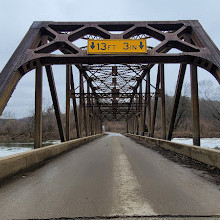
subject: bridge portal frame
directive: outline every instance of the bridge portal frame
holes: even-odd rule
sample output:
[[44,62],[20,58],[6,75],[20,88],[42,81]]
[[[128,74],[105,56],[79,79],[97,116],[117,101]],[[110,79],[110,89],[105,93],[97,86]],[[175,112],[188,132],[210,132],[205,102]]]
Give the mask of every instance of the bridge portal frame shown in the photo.
[[[220,52],[197,20],[183,20],[178,21],[108,22],[34,22],[22,41],[0,74],[0,114],[2,113],[17,84],[22,77],[31,70],[36,69],[35,110],[35,147],[41,147],[42,131],[42,67],[45,66],[59,130],[61,141],[69,140],[70,110],[70,99],[73,100],[74,113],[77,133],[77,137],[82,137],[83,126],[85,129],[85,135],[95,134],[101,131],[102,118],[98,114],[94,114],[94,109],[96,105],[101,113],[103,106],[99,102],[98,95],[90,77],[89,77],[83,64],[91,65],[96,64],[141,64],[143,70],[132,89],[132,93],[130,97],[130,103],[126,103],[125,108],[125,112],[127,115],[127,130],[130,132],[144,134],[146,115],[148,116],[148,136],[153,136],[154,132],[157,109],[158,98],[161,97],[161,112],[162,138],[171,140],[186,67],[189,63],[191,74],[191,89],[193,120],[193,144],[200,145],[199,111],[198,96],[197,66],[201,67],[211,73],[220,84]],[[126,39],[131,38],[136,39],[145,37],[157,39],[161,42],[154,48],[148,48],[148,54],[141,54],[95,55],[87,54],[86,49],[77,47],[74,43],[79,39],[86,36],[99,39]],[[177,83],[168,133],[166,131],[165,93],[164,70],[164,63],[180,63],[179,77]],[[66,64],[66,126],[65,133],[62,125],[60,109],[53,77],[52,64]],[[152,118],[151,116],[150,71],[155,64],[158,64],[158,71]],[[76,95],[74,84],[74,79],[71,65],[76,65],[80,73],[80,109],[77,113]],[[85,95],[83,83],[84,78],[87,83],[87,102],[85,99]],[[183,51],[178,54],[167,53],[173,48]],[[147,88],[143,97],[142,84],[145,79]],[[52,53],[57,50],[61,50],[62,55],[56,55]],[[130,110],[136,105],[136,114]]]

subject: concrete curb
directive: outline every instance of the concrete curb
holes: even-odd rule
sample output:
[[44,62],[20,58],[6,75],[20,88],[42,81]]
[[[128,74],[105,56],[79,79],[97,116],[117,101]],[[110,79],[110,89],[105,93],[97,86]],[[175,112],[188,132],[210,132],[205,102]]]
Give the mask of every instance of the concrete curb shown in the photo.
[[220,170],[220,151],[218,150],[211,149],[200,147],[199,147],[192,145],[181,144],[165,140],[147,137],[138,135],[131,134],[127,134],[125,135],[133,139],[141,141],[142,143],[147,145],[148,144],[155,145],[174,152],[184,155],[208,165],[219,168]]
[[104,133],[100,134],[99,134],[86,137],[73,140],[69,141],[63,143],[40,148],[39,149],[35,149],[27,152],[21,153],[6,157],[0,158],[0,180],[11,176],[23,170],[26,170],[30,168],[38,165],[41,163],[58,155],[69,150],[76,148],[85,143],[100,137],[104,135]]

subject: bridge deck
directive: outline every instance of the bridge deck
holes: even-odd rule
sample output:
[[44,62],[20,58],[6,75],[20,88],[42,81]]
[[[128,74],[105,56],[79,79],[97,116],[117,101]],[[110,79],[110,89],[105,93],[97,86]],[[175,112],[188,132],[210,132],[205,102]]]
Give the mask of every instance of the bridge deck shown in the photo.
[[82,147],[63,155],[40,168],[16,178],[0,188],[0,219],[49,218],[85,216],[109,216],[113,215],[130,216],[136,215],[140,216],[155,215],[216,215],[220,214],[220,193],[217,186],[200,177],[189,168],[183,167],[168,160],[157,153],[138,144],[124,136],[111,134],[100,138]]

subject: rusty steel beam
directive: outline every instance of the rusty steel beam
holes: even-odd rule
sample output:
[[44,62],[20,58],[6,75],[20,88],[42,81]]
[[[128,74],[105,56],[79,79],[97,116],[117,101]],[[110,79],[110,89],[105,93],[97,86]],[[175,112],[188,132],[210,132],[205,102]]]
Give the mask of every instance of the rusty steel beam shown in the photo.
[[143,104],[142,93],[142,81],[141,81],[139,89],[139,109],[140,115],[139,120],[140,118],[139,128],[140,132],[139,130],[140,135],[144,135],[144,124],[143,111],[143,107],[142,102]]
[[[41,66],[50,66],[54,64],[63,64],[67,65],[67,72],[71,72],[67,78],[66,99],[66,133],[67,139],[69,139],[70,109],[70,96],[73,100],[77,137],[82,136],[84,129],[86,134],[101,132],[101,124],[104,119],[115,120],[133,118],[133,122],[134,132],[143,134],[145,127],[146,113],[147,115],[148,136],[154,135],[158,98],[158,93],[160,93],[161,101],[161,116],[162,138],[166,138],[165,86],[164,77],[164,63],[179,63],[182,65],[191,64],[191,87],[197,87],[192,90],[192,99],[194,136],[194,141],[198,144],[199,133],[197,81],[197,74],[194,67],[199,66],[210,72],[220,84],[220,52],[208,36],[198,21],[186,21],[154,21],[136,22],[132,21],[126,22],[35,22],[31,27],[27,34],[0,75],[0,113],[2,112],[8,100],[17,84],[23,75],[36,68],[40,73]],[[104,54],[93,55],[87,54],[86,47],[79,48],[74,42],[79,39],[117,39],[134,39],[149,38],[156,39],[160,41],[156,47],[148,47],[148,54],[119,54],[115,56]],[[151,121],[151,113],[150,70],[156,63],[160,66],[157,77],[153,115]],[[177,86],[172,116],[167,139],[171,139],[180,93],[181,79]],[[76,65],[80,72],[80,93],[76,93],[74,86],[72,86],[72,64]],[[37,120],[36,134],[39,140],[40,133],[39,130],[41,122],[40,115],[40,98],[36,98]],[[146,77],[146,88],[145,95],[142,94],[142,84]],[[173,48],[183,51],[177,54],[167,53]],[[76,102],[78,96],[80,100],[79,113],[78,119]],[[83,78],[87,81],[87,93],[84,93]],[[56,55],[53,53],[58,49],[63,54]],[[119,35],[110,31],[122,31]],[[36,92],[42,95],[36,85]],[[39,85],[40,78],[35,81]],[[62,124],[59,128],[61,137],[61,130]]]
[[[0,74],[0,115],[1,115],[14,90],[16,86],[24,75],[23,69],[19,68],[22,64],[22,59],[21,59],[30,47],[37,47],[41,39],[40,31],[40,27],[38,28],[30,28],[13,54],[6,65],[5,66]],[[35,66],[31,68],[33,68],[33,69],[40,65],[40,63],[39,62],[35,62]]]
[[82,101],[83,115],[83,124],[85,132],[85,136],[88,136],[87,123],[87,116],[86,111],[85,98],[83,94],[84,94],[84,84],[82,84],[81,89],[82,93],[81,97],[82,95]]
[[[90,124],[90,108],[88,107],[86,107],[86,121],[87,131],[87,135],[91,135]],[[88,92],[87,101],[87,105],[91,105],[90,100],[90,90],[89,92],[90,88],[88,81],[87,82],[87,94]]]
[[173,99],[172,112],[170,120],[169,129],[167,139],[170,140],[172,139],[172,135],[174,128],[175,121],[178,108],[179,102],[181,95],[182,87],[186,70],[186,64],[181,64],[180,67],[178,78],[176,85],[176,89],[175,94]]
[[100,133],[102,133],[102,120],[100,118]]
[[191,86],[191,96],[192,110],[193,128],[193,145],[201,146],[200,145],[200,125],[199,108],[198,90],[198,84],[197,71],[197,67],[193,65],[190,65]]
[[70,73],[71,69],[70,71],[71,66],[70,65],[66,65],[66,140],[69,141],[70,139]]
[[136,117],[136,133],[138,136],[139,132],[139,109],[140,111],[139,107],[140,108],[138,104],[139,104],[138,101],[139,103],[138,94],[136,94],[136,115],[135,113]]
[[151,86],[150,81],[150,70],[149,70],[146,75],[146,91],[147,95],[146,93],[147,97],[147,117],[148,121],[147,119],[148,123],[148,136],[152,135],[151,134],[151,99],[150,84]]
[[55,114],[58,128],[61,142],[64,142],[66,140],[65,137],[62,124],[60,108],[57,93],[55,83],[53,75],[52,67],[51,66],[47,66],[45,67],[46,71],[49,85],[50,89],[50,91],[53,103]]
[[166,116],[165,99],[165,86],[164,69],[164,64],[159,64],[160,71],[160,75],[161,89],[161,122],[162,134],[161,138],[164,139],[166,139]]
[[97,116],[95,114],[93,118],[94,120],[93,124],[94,134],[97,134]]
[[130,123],[128,119],[126,119],[126,133],[130,133]]
[[35,126],[34,143],[34,149],[42,147],[42,79],[43,81],[42,67],[38,67],[36,68],[35,79]]
[[[90,118],[90,134],[93,135],[93,109],[91,106],[90,111],[90,116],[89,114]],[[92,98],[90,98],[90,102],[92,105],[93,100],[92,102]]]
[[71,92],[72,90],[71,95],[73,106],[74,115],[75,121],[76,133],[76,137],[78,138],[80,137],[79,128],[79,122],[78,117],[77,106],[75,94],[75,87],[73,75],[72,66],[71,67],[70,80],[71,90]]
[[[85,93],[83,94],[85,98],[88,98],[88,96],[93,97],[100,99],[114,98],[112,97],[117,94],[118,98],[125,99],[131,99],[133,95],[133,93],[113,93],[115,92],[110,93],[106,92],[108,93],[94,93],[96,94],[89,93]],[[81,94],[82,93],[77,93],[72,89],[69,91],[71,92],[70,95],[71,97],[73,92],[75,96],[75,98],[79,98]],[[148,95],[152,95],[152,96],[157,93],[154,92],[150,92],[152,93],[148,93],[142,94],[142,99],[144,99],[148,97]]]
[[[158,101],[158,95],[155,95],[154,100],[153,116],[152,117],[152,124],[151,137],[154,137],[155,124],[156,120],[157,109]],[[158,70],[156,84],[156,91],[160,90],[159,89],[160,81],[160,69],[158,64]]]
[[[83,137],[83,97],[81,94],[80,98],[79,107],[79,133],[80,137]],[[80,92],[82,95],[83,91],[83,75],[82,71],[79,71],[79,80]]]
[[145,133],[146,125],[146,120],[147,106],[147,84],[148,82],[146,78],[145,91],[144,103],[143,118],[143,130]]
[[[207,70],[220,82],[220,53],[218,49],[208,36],[198,21],[193,21],[188,20],[184,21],[178,21],[156,22],[152,21],[140,22],[70,22],[66,23],[58,22],[34,22],[24,39],[0,75],[0,113],[3,110],[6,103],[22,74],[24,74],[35,68],[39,61],[41,65],[64,64],[80,64],[85,63],[89,64],[100,63],[147,63],[151,64],[160,63],[187,63],[199,66]],[[161,43],[157,46],[149,50],[147,55],[123,55],[118,56],[98,55],[94,56],[88,55],[81,49],[74,45],[74,41],[90,34],[92,36],[109,39],[116,37],[108,30],[112,30],[113,29],[124,31],[123,33],[118,35],[118,39],[135,38],[142,34],[152,38],[160,39]],[[183,52],[179,54],[167,54],[166,52],[173,48],[181,49]],[[56,50],[63,51],[63,55],[57,56],[50,53]],[[39,45],[45,35],[50,41],[43,45]],[[190,35],[191,41],[187,42],[182,40],[185,34]]]

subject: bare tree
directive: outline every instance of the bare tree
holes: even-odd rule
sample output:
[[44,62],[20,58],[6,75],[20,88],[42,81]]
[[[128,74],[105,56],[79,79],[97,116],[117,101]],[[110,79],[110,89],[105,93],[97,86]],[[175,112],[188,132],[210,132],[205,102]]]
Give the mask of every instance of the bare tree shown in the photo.
[[[183,123],[187,121],[187,119],[191,118],[191,114],[190,111],[191,111],[189,95],[190,91],[190,87],[189,83],[185,83],[182,90],[181,96],[179,102],[178,109],[174,125],[174,130],[178,129]],[[171,114],[172,110],[173,102],[173,97],[169,96],[166,96],[166,101],[167,121],[167,125],[169,125],[170,121]]]
[[199,87],[200,97],[208,101],[208,108],[212,113],[212,117],[220,121],[220,89],[215,86],[214,85],[212,81],[208,80],[204,80],[199,83]]

